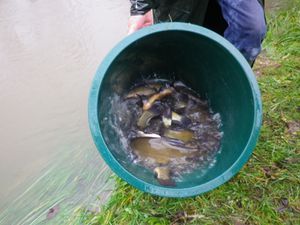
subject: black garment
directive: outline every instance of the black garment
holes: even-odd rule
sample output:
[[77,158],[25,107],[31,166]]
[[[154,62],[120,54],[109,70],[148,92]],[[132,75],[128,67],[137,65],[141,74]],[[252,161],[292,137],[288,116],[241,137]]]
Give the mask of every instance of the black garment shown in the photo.
[[[186,22],[191,20],[191,17],[198,5],[204,2],[208,2],[208,0],[130,0],[131,4],[131,15],[143,15],[151,9],[153,9],[154,19],[155,23],[162,22],[169,22],[173,21],[182,22]],[[198,14],[202,14],[199,11]]]
[[[220,7],[217,0],[130,0],[131,4],[130,15],[143,15],[153,8],[154,23],[165,22],[170,22],[174,21],[179,22],[189,22],[195,24],[201,25],[222,35],[227,27],[227,24],[222,15]],[[264,0],[258,0],[261,5],[264,6]]]
[[[193,10],[194,9],[200,4],[204,5],[206,7],[207,3],[204,3],[208,1],[198,0],[130,0],[131,4],[131,8],[130,11],[131,15],[143,15],[149,11],[151,9],[155,9],[156,12],[157,10],[157,17],[158,21],[169,21],[170,17],[175,21],[182,21],[184,17],[185,18],[189,17]],[[264,5],[264,0],[258,0],[263,7]]]
[[152,7],[152,3],[151,5],[148,1],[144,0],[130,0],[131,4],[130,13],[132,16],[135,15],[143,15],[149,11]]

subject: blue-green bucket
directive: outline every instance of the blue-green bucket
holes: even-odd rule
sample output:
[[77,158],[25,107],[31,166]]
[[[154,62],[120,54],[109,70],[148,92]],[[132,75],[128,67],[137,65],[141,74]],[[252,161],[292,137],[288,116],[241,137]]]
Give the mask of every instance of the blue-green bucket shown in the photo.
[[[130,184],[142,191],[161,196],[170,197],[186,197],[198,195],[216,188],[230,179],[242,168],[249,158],[256,144],[262,120],[262,109],[259,89],[254,75],[248,63],[236,48],[221,36],[207,29],[194,25],[182,23],[163,23],[145,28],[127,37],[118,44],[105,58],[95,74],[90,93],[88,111],[90,128],[95,144],[102,157],[108,165],[117,175]],[[176,183],[176,187],[169,187],[161,186],[154,177],[153,172],[134,163],[130,159],[117,131],[107,120],[112,117],[110,100],[113,95],[123,95],[138,80],[145,76],[154,76],[159,73],[160,78],[182,80],[201,95],[207,98],[213,111],[221,114],[223,135],[220,151],[217,155],[215,164],[205,170],[197,169],[192,173],[183,175],[181,181]]]

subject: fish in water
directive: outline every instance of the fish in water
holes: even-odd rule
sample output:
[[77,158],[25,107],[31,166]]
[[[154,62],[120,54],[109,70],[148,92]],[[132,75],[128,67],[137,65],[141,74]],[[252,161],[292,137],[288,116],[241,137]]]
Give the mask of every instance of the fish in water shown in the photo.
[[160,138],[136,138],[131,141],[131,146],[133,150],[134,154],[141,158],[149,158],[153,159],[155,163],[161,164],[165,164],[165,165],[174,159],[189,157],[193,157],[193,156],[197,155],[197,149],[187,148],[183,146],[177,146],[173,144],[166,139]]
[[189,97],[187,94],[183,94],[178,92],[175,92],[174,95],[174,107],[173,107],[176,112],[181,113],[183,112],[186,107],[188,103]]
[[172,112],[172,123],[182,124],[184,127],[188,127],[188,126],[191,122],[191,120],[185,116],[180,115],[175,112]]
[[169,167],[156,167],[154,170],[155,176],[159,183],[164,186],[176,186],[175,182],[172,180],[171,176],[171,172]]
[[193,132],[189,130],[178,130],[166,129],[164,133],[165,138],[166,137],[180,140],[184,142],[188,142],[192,140],[194,137],[194,132]]
[[191,120],[185,116],[180,115],[177,113],[173,111],[172,112],[166,113],[167,111],[163,114],[162,119],[163,123],[167,129],[169,127],[173,124],[181,124],[185,127],[189,127],[188,126],[191,122]]
[[141,131],[138,131],[137,133],[137,137],[141,137],[156,138],[161,138],[161,136],[157,134],[151,133],[145,133]]
[[134,98],[141,96],[148,96],[152,95],[156,93],[156,90],[153,88],[145,86],[140,86],[138,87],[137,87],[130,91],[125,98],[125,99]]
[[[151,170],[159,183],[164,186],[176,186],[175,179],[183,173],[190,172],[197,167],[207,165],[217,152],[222,135],[219,131],[220,125],[220,120],[213,120],[214,116],[208,106],[207,102],[200,99],[197,93],[180,81],[173,82],[165,81],[148,80],[138,86],[136,86],[123,98],[125,103],[128,102],[128,110],[133,112],[130,118],[133,118],[131,129],[127,126],[122,129],[124,134],[131,133],[127,136],[129,143],[130,154],[135,160],[135,162]],[[136,102],[137,107],[131,104]]]
[[161,115],[161,114],[164,110],[164,105],[160,104],[157,101],[151,108],[145,111],[144,110],[142,114],[139,118],[137,122],[137,126],[142,129],[146,128],[149,124],[150,120],[156,117]]
[[175,182],[171,178],[171,172],[172,164],[176,164],[176,162],[180,162],[182,166],[184,163],[188,164],[190,163],[189,159],[196,157],[199,153],[197,149],[193,148],[187,148],[179,142],[171,142],[166,139],[162,138],[152,138],[141,137],[131,140],[131,146],[133,153],[137,157],[140,162],[143,162],[146,167],[152,168],[155,175],[157,179],[161,185],[170,186],[175,186]]
[[167,88],[165,89],[164,89],[158,93],[157,93],[153,95],[147,100],[145,102],[143,106],[143,110],[147,110],[151,108],[152,104],[153,105],[155,101],[159,100],[167,96],[172,94],[173,90],[173,88]]

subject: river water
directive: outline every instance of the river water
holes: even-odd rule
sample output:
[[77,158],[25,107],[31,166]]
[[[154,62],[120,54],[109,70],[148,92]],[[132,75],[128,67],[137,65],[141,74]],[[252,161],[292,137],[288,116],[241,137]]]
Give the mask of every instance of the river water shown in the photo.
[[109,50],[126,35],[129,6],[128,1],[118,0],[107,1],[101,0],[0,0],[0,108],[0,176],[1,180],[0,191],[0,224],[40,224],[47,223],[46,215],[49,209],[54,206],[59,209],[56,217],[48,223],[53,224],[63,224],[74,209],[83,205],[92,210],[97,210],[96,204],[104,201],[109,195],[112,184],[107,180],[110,174],[93,143],[89,131],[87,117],[87,104],[90,85],[98,65]]

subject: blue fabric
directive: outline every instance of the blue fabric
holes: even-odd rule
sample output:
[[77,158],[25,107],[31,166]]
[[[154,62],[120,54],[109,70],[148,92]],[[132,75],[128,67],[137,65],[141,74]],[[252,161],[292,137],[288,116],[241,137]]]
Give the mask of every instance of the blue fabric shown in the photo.
[[225,30],[224,37],[229,41],[243,54],[250,64],[256,59],[261,50],[261,43],[265,36],[266,32],[266,23],[262,6],[259,4],[258,0],[218,0],[221,8],[223,16],[226,21],[228,25],[227,29]]

